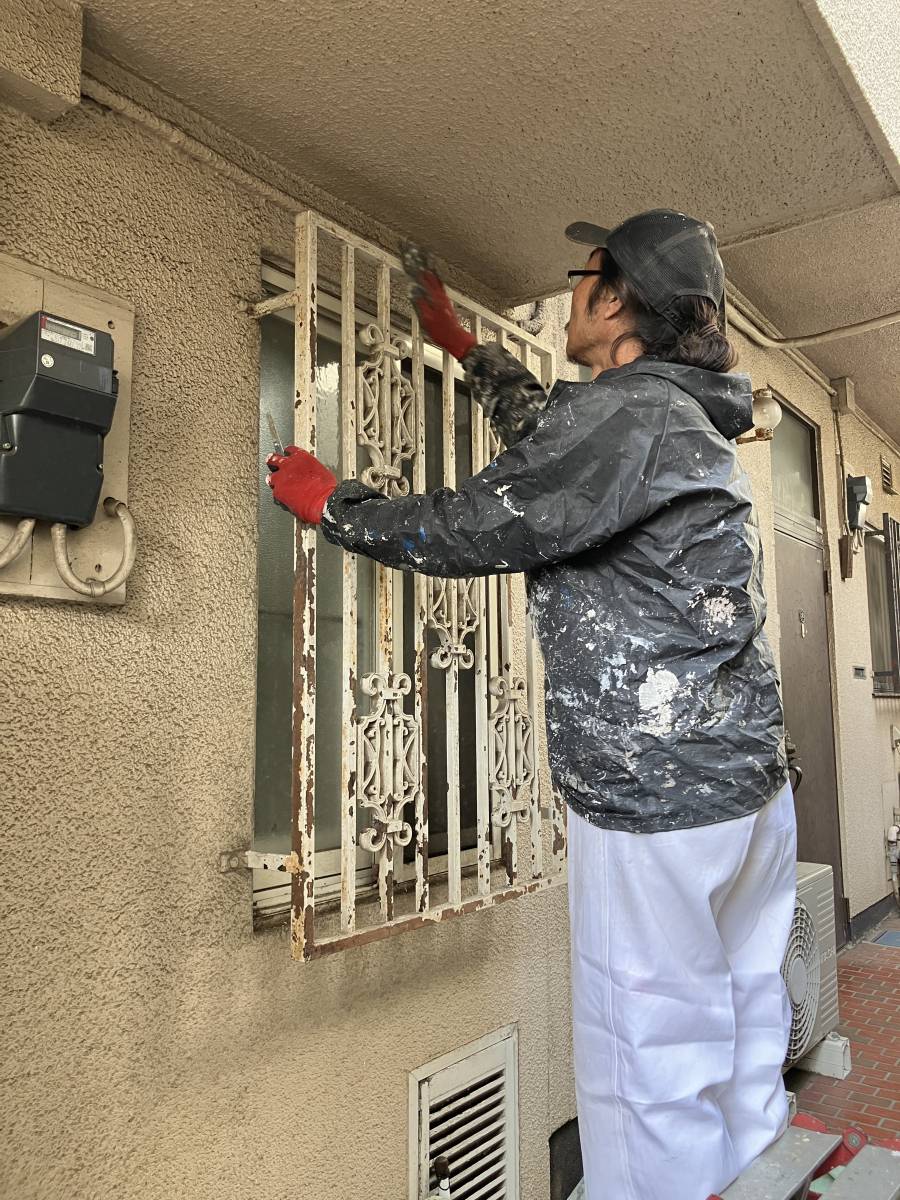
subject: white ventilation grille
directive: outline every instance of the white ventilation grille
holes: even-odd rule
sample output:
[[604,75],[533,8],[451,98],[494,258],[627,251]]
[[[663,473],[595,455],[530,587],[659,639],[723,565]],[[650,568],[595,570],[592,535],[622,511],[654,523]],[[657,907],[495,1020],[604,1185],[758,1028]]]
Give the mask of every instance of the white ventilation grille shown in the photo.
[[518,1200],[517,1053],[515,1027],[509,1027],[425,1066],[411,1076],[411,1134],[410,1161],[416,1168],[410,1189],[411,1200],[423,1200],[439,1191],[433,1163],[443,1156],[449,1164],[449,1187],[452,1200]]
[[884,491],[888,494],[896,494],[894,485],[893,466],[892,462],[881,456],[881,466],[882,486]]

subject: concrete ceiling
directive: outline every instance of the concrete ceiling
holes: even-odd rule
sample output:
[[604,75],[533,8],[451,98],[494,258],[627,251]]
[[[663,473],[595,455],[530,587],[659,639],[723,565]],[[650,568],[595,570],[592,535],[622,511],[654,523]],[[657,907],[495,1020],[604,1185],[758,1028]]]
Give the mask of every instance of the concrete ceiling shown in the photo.
[[[612,224],[634,210],[664,204],[708,217],[726,245],[727,266],[739,288],[788,333],[803,332],[899,308],[900,240],[895,183],[868,118],[834,62],[834,48],[807,15],[810,6],[831,0],[755,0],[751,3],[574,0],[555,9],[542,0],[448,0],[438,9],[390,0],[333,0],[332,4],[221,0],[88,0],[87,46],[151,81],[303,177],[394,229],[421,240],[509,301],[558,291],[575,256],[560,231],[578,217]],[[897,343],[890,335],[873,335],[857,381],[860,402],[885,405],[897,373],[887,358],[873,372],[870,347]],[[822,363],[843,363],[843,340],[821,355]],[[774,228],[775,236],[746,239]]]

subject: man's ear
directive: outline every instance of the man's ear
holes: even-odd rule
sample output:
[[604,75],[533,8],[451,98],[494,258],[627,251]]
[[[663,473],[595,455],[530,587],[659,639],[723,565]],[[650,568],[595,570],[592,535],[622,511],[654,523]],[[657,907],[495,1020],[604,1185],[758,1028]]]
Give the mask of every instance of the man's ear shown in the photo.
[[624,310],[624,305],[621,299],[610,290],[601,302],[600,308],[602,308],[604,317],[608,320],[614,319],[621,315]]

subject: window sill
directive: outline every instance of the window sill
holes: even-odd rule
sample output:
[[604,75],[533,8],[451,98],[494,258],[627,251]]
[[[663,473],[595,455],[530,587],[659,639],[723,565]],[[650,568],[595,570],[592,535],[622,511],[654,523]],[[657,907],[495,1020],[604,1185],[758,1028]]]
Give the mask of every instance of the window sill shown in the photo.
[[873,698],[877,700],[882,699],[889,699],[896,700],[900,699],[900,691],[892,691],[890,692],[873,692]]

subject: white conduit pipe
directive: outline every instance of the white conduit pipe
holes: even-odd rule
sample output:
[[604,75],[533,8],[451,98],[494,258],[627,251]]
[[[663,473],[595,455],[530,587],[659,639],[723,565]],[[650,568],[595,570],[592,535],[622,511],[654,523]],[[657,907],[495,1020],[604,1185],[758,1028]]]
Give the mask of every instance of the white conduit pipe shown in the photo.
[[118,516],[122,524],[124,547],[122,559],[116,571],[105,580],[82,579],[75,574],[68,560],[67,543],[67,526],[59,522],[50,526],[55,565],[62,580],[71,589],[80,594],[98,598],[116,589],[126,580],[134,565],[136,550],[135,528],[133,519],[125,503],[110,497],[104,501],[104,509],[108,516]]
[[728,310],[728,319],[744,334],[761,347],[785,350],[817,345],[862,333],[874,331],[900,322],[900,311],[824,331],[792,338],[771,337],[764,333],[735,307],[729,303]]
[[10,539],[0,552],[0,570],[15,560],[25,547],[32,535],[36,522],[33,518],[21,520]]

